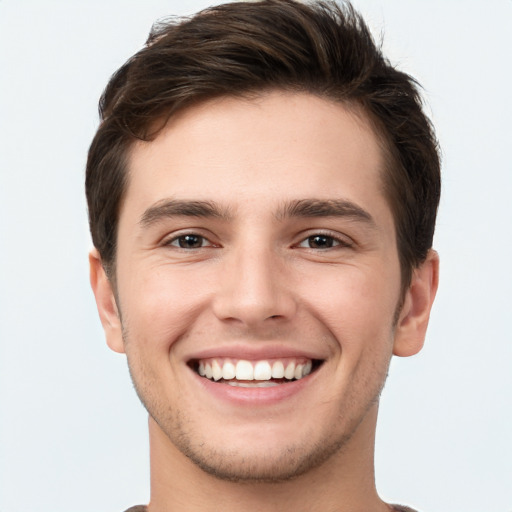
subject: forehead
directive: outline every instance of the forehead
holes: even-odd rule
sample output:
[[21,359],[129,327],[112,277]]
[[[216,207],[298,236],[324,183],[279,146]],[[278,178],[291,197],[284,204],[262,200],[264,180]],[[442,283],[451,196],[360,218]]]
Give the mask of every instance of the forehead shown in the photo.
[[361,112],[350,106],[320,98],[314,95],[283,92],[271,92],[249,99],[227,97],[208,101],[180,112],[173,117],[153,142],[136,142],[130,150],[128,186],[121,211],[121,222],[124,210],[142,211],[150,205],[168,197],[216,201],[235,209],[257,204],[262,209],[274,207],[280,202],[314,197],[320,199],[345,198],[363,204],[386,207],[381,181],[384,164],[383,151],[370,124]]

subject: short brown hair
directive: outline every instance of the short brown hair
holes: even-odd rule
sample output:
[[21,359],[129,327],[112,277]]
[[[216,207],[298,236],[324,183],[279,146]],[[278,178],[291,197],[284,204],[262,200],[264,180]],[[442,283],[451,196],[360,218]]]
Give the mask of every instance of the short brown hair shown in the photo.
[[175,112],[202,101],[221,96],[241,96],[273,89],[310,93],[358,107],[367,115],[384,145],[387,158],[384,187],[395,221],[403,287],[408,286],[413,268],[425,260],[432,243],[440,191],[440,163],[436,139],[431,124],[423,112],[417,83],[408,75],[395,69],[383,56],[360,15],[347,3],[340,6],[331,1],[307,3],[290,0],[264,0],[256,2],[229,3],[204,10],[190,18],[167,21],[154,26],[145,47],[131,58],[113,75],[100,100],[101,123],[89,150],[86,174],[86,189],[92,238],[109,276],[113,276],[119,208],[127,183],[127,156],[130,145],[137,139],[152,140]]

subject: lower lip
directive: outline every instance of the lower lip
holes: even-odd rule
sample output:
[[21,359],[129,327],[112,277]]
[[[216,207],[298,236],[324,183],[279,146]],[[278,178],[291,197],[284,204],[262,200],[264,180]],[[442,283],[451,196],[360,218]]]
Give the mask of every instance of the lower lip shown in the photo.
[[262,405],[270,405],[275,404],[290,398],[299,393],[306,387],[311,384],[318,372],[318,370],[298,380],[269,387],[242,387],[234,386],[224,383],[215,382],[200,376],[194,372],[193,374],[197,380],[198,384],[207,392],[222,400],[241,405],[249,405],[253,406]]

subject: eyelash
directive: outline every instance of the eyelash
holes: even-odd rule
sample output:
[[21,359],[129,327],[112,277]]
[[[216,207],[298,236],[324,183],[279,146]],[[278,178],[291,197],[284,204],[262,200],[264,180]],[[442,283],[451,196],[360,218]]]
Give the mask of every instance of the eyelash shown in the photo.
[[[338,247],[343,248],[349,248],[354,245],[348,240],[331,234],[318,232],[310,235],[301,240],[295,247],[324,251],[325,250],[334,249]],[[195,250],[210,247],[218,247],[207,238],[205,236],[192,232],[178,235],[168,241],[163,245],[185,250]],[[195,247],[187,247],[181,244],[186,242],[187,238],[194,239],[202,245]],[[319,243],[321,238],[326,247],[313,247],[303,244],[311,244],[315,238]]]
[[[215,247],[215,244],[209,241],[206,237],[196,233],[184,233],[172,238],[163,245],[174,247],[185,250],[194,250],[201,249],[207,247]],[[181,245],[181,242],[185,241],[188,237],[197,239],[201,241],[201,246],[197,247],[186,247]],[[207,244],[203,245],[204,242],[207,242]]]
[[[326,250],[338,248],[349,248],[353,246],[353,245],[348,239],[339,237],[331,234],[318,232],[320,233],[314,233],[303,239],[297,246],[300,247],[315,250]],[[303,245],[303,244],[310,243],[315,239],[324,239],[328,243],[327,247],[312,247]]]

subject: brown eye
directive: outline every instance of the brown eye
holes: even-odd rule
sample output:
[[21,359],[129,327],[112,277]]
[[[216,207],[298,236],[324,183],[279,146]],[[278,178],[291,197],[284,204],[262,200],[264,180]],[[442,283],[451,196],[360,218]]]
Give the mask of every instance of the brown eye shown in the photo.
[[307,247],[315,249],[324,249],[331,248],[336,245],[338,245],[338,243],[333,237],[325,235],[314,235],[306,239]]
[[203,237],[199,235],[191,234],[185,234],[187,235],[182,235],[172,240],[169,245],[170,245],[185,249],[195,249],[203,247],[209,242]]

